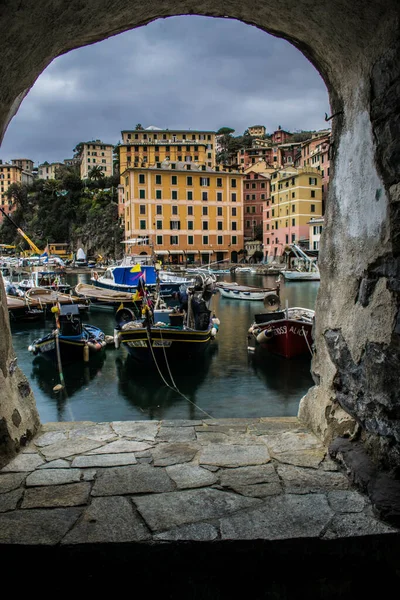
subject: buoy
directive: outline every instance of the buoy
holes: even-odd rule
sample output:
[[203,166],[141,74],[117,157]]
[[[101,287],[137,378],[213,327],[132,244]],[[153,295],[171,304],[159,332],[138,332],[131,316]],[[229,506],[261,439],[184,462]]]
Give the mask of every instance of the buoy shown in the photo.
[[211,330],[211,336],[214,337],[215,337],[217,333],[217,330],[214,326]]
[[273,335],[273,331],[271,330],[263,330],[257,335],[256,339],[258,343],[262,343],[271,339],[272,339]]
[[56,391],[57,392],[63,389],[63,386],[60,384],[58,384],[53,387],[53,391]]
[[120,346],[120,339],[118,334],[118,330],[114,330],[114,344],[116,349],[118,349]]
[[88,344],[85,344],[83,348],[83,358],[84,362],[88,362],[89,360],[89,348]]

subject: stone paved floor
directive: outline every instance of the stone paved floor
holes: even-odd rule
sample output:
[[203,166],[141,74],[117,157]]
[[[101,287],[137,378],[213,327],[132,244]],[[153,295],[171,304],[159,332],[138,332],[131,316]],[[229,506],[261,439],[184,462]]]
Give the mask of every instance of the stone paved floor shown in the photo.
[[97,423],[85,422],[45,424],[34,440],[0,472],[0,544],[52,546],[127,543],[163,544],[177,540],[203,542],[227,540],[281,540],[305,538],[322,540],[398,533],[397,529],[377,519],[367,497],[352,488],[347,477],[329,457],[326,448],[295,418],[246,419],[190,421],[152,421]]

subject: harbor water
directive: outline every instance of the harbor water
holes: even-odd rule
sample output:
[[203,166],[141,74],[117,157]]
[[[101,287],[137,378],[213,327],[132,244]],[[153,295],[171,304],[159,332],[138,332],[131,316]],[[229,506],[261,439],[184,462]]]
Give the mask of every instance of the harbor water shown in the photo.
[[[13,343],[19,366],[30,382],[42,422],[67,421],[88,421],[101,422],[135,420],[165,420],[215,418],[238,418],[296,416],[300,400],[313,384],[311,373],[311,356],[287,359],[269,354],[260,362],[248,352],[247,331],[254,319],[254,314],[265,312],[262,301],[246,301],[222,298],[218,292],[213,296],[211,308],[220,320],[219,332],[204,358],[198,362],[193,361],[170,365],[170,372],[147,371],[132,361],[123,347],[109,346],[88,364],[78,363],[64,366],[62,374],[66,388],[58,392],[53,389],[61,380],[56,366],[41,356],[32,356],[27,347],[35,340],[51,330],[53,325],[51,318],[33,323],[11,323]],[[314,308],[319,282],[281,282],[281,299],[283,305]],[[113,335],[114,317],[112,310],[91,308],[84,321],[100,327],[106,335]],[[262,287],[275,287],[276,277],[243,273],[235,275],[220,275],[221,280]],[[67,276],[67,282],[74,286],[80,281],[89,282],[89,274]]]

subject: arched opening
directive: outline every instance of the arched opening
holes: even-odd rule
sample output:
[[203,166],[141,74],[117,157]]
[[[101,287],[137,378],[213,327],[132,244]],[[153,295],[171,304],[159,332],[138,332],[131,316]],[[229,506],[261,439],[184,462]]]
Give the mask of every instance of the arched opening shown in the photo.
[[[395,59],[398,48],[396,29],[397,6],[388,0],[383,8],[356,2],[351,13],[343,20],[341,2],[324,2],[314,8],[313,20],[309,19],[307,7],[300,2],[293,8],[282,7],[278,13],[272,2],[253,8],[235,2],[231,7],[229,17],[240,19],[288,40],[309,58],[325,80],[330,94],[334,142],[333,149],[335,184],[328,200],[327,213],[328,222],[321,259],[322,282],[317,305],[320,317],[316,324],[316,355],[312,364],[316,385],[302,402],[300,414],[325,441],[354,429],[352,417],[360,423],[365,434],[378,451],[396,464],[398,438],[391,414],[399,406],[393,390],[393,372],[398,372],[398,268],[396,228],[399,217],[395,207],[399,175],[395,160],[396,152],[397,113],[388,93],[394,94],[398,67]],[[121,6],[110,15],[107,3],[81,8],[78,15],[71,6],[62,9],[56,22],[52,13],[43,18],[38,2],[35,11],[29,14],[29,27],[20,27],[5,53],[15,68],[4,73],[0,109],[3,133],[21,101],[41,71],[59,54],[156,19],[181,13],[170,3],[144,8],[133,17],[130,7]],[[10,440],[20,440],[37,426],[34,408],[21,407],[20,375],[11,377],[12,346],[8,334],[1,343],[2,388],[10,401],[4,415],[5,426]],[[188,7],[185,12],[225,17],[225,7],[216,1],[211,7],[205,4]],[[19,53],[23,38],[29,39],[32,34],[40,41],[28,57]],[[1,22],[6,29],[14,16],[10,11]],[[19,9],[19,23],[28,18],[24,8]],[[8,331],[6,315],[3,305],[3,328]],[[376,400],[382,393],[385,398],[385,405]],[[385,68],[388,73],[386,79],[379,76]],[[50,36],[47,28],[50,21],[53,25]],[[16,409],[19,418],[11,418]],[[378,369],[379,377],[371,376]]]

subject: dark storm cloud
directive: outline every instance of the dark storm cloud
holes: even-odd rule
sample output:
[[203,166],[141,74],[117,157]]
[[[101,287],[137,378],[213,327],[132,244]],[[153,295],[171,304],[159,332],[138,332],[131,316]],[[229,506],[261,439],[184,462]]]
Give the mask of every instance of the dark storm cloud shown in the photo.
[[286,130],[321,129],[325,127],[324,114],[329,111],[327,91],[320,76],[304,56],[287,42],[273,37],[256,28],[234,20],[199,17],[176,17],[156,21],[146,26],[108,39],[100,43],[76,50],[55,60],[38,79],[9,126],[0,153],[0,158],[29,157],[36,162],[63,160],[71,156],[77,143],[95,138],[113,144],[119,142],[121,130],[134,128],[137,123],[167,128],[216,130],[222,126],[231,126],[239,135],[251,124],[264,124],[270,132],[280,125]]

